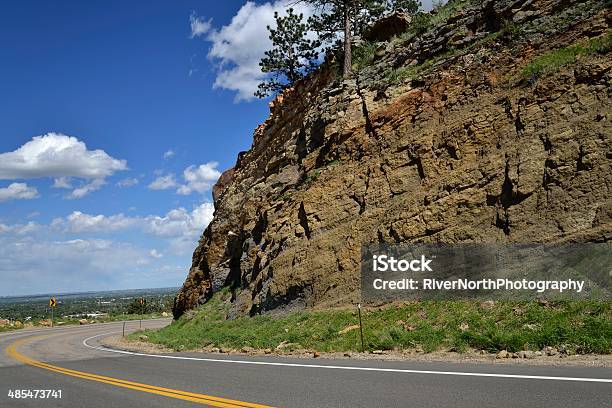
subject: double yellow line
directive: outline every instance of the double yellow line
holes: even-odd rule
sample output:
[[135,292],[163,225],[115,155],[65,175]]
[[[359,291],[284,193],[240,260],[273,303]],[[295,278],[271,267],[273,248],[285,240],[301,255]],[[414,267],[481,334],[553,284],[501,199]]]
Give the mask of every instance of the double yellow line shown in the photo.
[[116,386],[177,399],[184,400],[215,407],[232,408],[270,408],[269,406],[217,397],[208,395],[188,392],[129,381],[73,370],[41,362],[25,356],[17,351],[18,347],[39,337],[34,337],[15,341],[8,346],[5,351],[11,357],[25,364],[66,375]]

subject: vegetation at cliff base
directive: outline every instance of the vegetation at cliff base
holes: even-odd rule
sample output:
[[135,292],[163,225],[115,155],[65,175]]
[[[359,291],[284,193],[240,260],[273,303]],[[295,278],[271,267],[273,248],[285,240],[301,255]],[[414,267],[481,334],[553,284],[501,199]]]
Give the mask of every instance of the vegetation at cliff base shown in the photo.
[[[470,348],[486,350],[490,352],[501,351],[540,350],[546,346],[563,347],[571,353],[610,353],[612,349],[612,306],[610,302],[587,301],[555,303],[521,302],[503,302],[489,303],[452,301],[446,302],[417,302],[363,310],[364,337],[366,350],[416,349],[431,352],[438,350],[464,351]],[[359,351],[361,347],[356,309],[295,312],[280,316],[264,315],[227,320],[228,294],[218,293],[207,303],[161,330],[147,330],[148,341],[178,350],[199,349],[205,347],[240,349],[244,347],[290,351],[300,349],[323,351]],[[141,332],[130,337],[137,340]]]

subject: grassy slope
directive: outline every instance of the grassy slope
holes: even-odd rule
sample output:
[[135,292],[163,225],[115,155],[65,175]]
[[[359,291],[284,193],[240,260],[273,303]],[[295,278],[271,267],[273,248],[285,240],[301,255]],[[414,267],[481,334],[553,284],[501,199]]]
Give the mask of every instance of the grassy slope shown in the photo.
[[[505,349],[511,351],[538,350],[546,346],[564,345],[571,351],[581,353],[610,353],[612,349],[612,306],[610,302],[593,302],[589,301],[542,304],[535,302],[511,302],[497,303],[490,309],[484,308],[477,302],[426,302],[395,305],[381,309],[368,310],[363,313],[364,333],[366,349],[422,349],[427,352],[450,349],[460,351],[470,348],[485,349],[492,352]],[[343,334],[338,333],[343,329],[358,323],[356,310],[302,311],[281,316],[260,316],[230,320],[224,319],[229,304],[222,299],[226,294],[217,294],[211,301],[162,330],[146,330],[149,341],[180,350],[212,346],[238,349],[245,346],[263,349],[273,349],[283,342],[292,343],[287,350],[301,348],[323,351],[348,351],[360,349],[359,330],[351,330]]]

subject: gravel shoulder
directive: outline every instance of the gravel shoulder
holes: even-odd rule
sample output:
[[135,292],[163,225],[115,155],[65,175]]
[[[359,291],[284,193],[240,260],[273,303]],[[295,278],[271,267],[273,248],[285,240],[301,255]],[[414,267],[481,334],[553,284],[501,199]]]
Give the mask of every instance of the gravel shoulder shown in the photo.
[[[463,353],[443,351],[425,353],[411,350],[401,351],[388,351],[363,353],[357,352],[342,353],[332,352],[315,352],[307,350],[298,350],[285,352],[267,349],[261,350],[246,348],[242,350],[210,348],[184,350],[187,352],[194,353],[218,354],[242,356],[278,356],[311,359],[337,359],[422,362],[479,363],[509,365],[562,366],[599,367],[608,368],[612,367],[612,355],[566,355],[562,354],[535,356],[531,358],[512,358],[512,352],[508,358],[499,358],[497,354],[489,353],[482,354],[479,350],[470,350]],[[163,346],[145,341],[136,341],[124,339],[120,336],[109,336],[101,340],[100,344],[109,348],[151,354],[158,354],[177,353],[177,351]]]

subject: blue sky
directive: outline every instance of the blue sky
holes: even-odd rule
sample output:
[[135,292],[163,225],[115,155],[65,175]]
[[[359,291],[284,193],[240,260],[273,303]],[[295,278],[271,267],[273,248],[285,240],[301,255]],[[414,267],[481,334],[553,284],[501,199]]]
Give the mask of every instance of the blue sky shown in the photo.
[[267,102],[250,98],[261,75],[256,64],[268,44],[265,25],[272,22],[273,10],[283,8],[281,3],[200,1],[14,2],[4,4],[0,19],[0,217],[0,296],[69,291],[178,286],[184,281],[197,239],[212,216],[210,189],[220,172],[232,166],[238,152],[250,148],[252,130],[268,116]]

